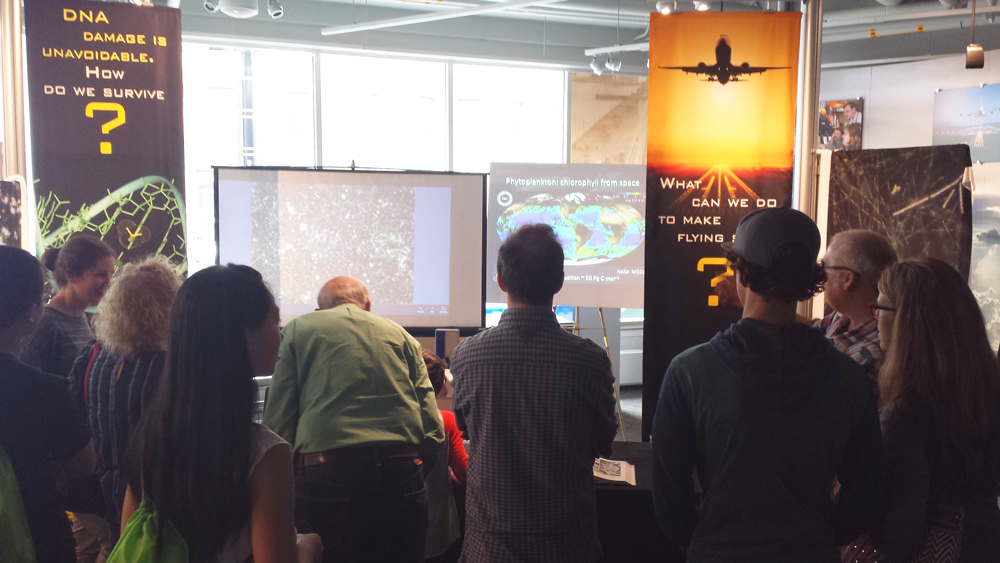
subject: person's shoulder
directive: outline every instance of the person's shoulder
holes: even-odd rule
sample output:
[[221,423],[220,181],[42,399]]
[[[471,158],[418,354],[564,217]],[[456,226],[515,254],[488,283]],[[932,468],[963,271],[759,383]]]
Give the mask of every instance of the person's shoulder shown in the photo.
[[588,339],[572,334],[560,327],[558,336],[558,344],[565,347],[567,351],[580,355],[581,359],[588,362],[597,360],[601,362],[601,358],[607,359],[607,350],[596,343]]
[[820,319],[816,319],[812,321],[812,326],[825,331],[826,330],[835,323],[839,315],[838,311],[832,311],[831,313]]
[[704,365],[707,361],[717,358],[718,354],[713,348],[710,342],[708,342],[691,347],[685,350],[673,358],[668,368],[669,369],[686,371]]
[[488,344],[491,339],[497,334],[495,326],[480,332],[474,335],[462,339],[453,351],[451,356],[453,361],[464,353],[469,353],[475,350],[478,346]]
[[832,352],[833,364],[832,368],[835,375],[843,381],[847,382],[852,385],[862,387],[867,389],[868,385],[865,369],[860,363],[850,356],[834,348]]
[[439,409],[445,428],[453,427],[457,426],[456,417],[454,412],[444,409]]
[[69,393],[68,379],[47,373],[32,366],[27,365],[5,355],[0,355],[0,375],[0,384],[6,390],[11,390],[15,393],[20,393],[23,401],[30,397],[35,399],[49,395]]
[[66,327],[68,317],[64,314],[50,307],[45,307],[40,320],[35,330],[32,334],[32,341],[38,341],[47,340],[52,338]]

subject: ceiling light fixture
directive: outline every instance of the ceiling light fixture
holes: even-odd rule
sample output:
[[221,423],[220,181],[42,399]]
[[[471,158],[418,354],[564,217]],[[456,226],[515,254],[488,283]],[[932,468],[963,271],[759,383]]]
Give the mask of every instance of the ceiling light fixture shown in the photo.
[[660,1],[655,4],[656,11],[662,14],[670,14],[674,8],[673,7],[673,2],[665,1]]
[[225,14],[232,17],[242,19],[250,18],[255,16],[259,13],[258,0],[218,0],[218,8]]
[[510,0],[502,3],[488,3],[469,8],[450,11],[439,11],[361,23],[321,28],[320,33],[325,36],[374,30],[447,20],[504,11],[519,8],[557,3],[566,0]]
[[710,7],[708,3],[702,1],[696,0],[693,3],[696,10],[699,11],[705,11],[709,10]]
[[978,44],[975,44],[974,38],[975,30],[975,0],[972,0],[972,21],[971,30],[972,36],[970,44],[967,46],[966,61],[966,69],[980,69],[984,68],[984,52],[982,46]]
[[600,76],[602,75],[604,71],[601,65],[598,61],[595,55],[590,63],[590,66],[593,71],[595,75]]
[[219,11],[217,3],[218,0],[204,0],[204,7],[207,11],[211,13],[215,13]]
[[283,17],[283,10],[282,5],[278,4],[277,0],[268,0],[268,13],[272,19],[277,19]]
[[617,72],[620,71],[622,65],[622,61],[609,56],[609,57],[605,64],[605,67],[613,72]]

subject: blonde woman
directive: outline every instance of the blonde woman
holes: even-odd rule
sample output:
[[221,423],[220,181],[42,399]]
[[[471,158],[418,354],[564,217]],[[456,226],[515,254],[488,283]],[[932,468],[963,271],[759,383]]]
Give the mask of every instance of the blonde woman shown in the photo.
[[93,323],[98,342],[85,350],[76,361],[71,376],[74,396],[82,409],[93,434],[101,463],[98,475],[112,535],[117,537],[126,487],[123,471],[126,451],[132,432],[156,388],[164,368],[171,307],[181,281],[173,265],[163,257],[158,256],[123,266],[114,276]]
[[[879,375],[882,431],[885,445],[889,496],[880,521],[867,537],[853,544],[872,543],[879,562],[921,561],[971,563],[996,561],[1000,550],[1000,511],[996,502],[1000,487],[1000,372],[988,339],[983,316],[967,282],[949,264],[936,260],[908,260],[885,270],[879,284],[880,295],[872,307],[877,320],[881,346],[887,353]],[[845,553],[845,561],[867,560],[856,553]]]

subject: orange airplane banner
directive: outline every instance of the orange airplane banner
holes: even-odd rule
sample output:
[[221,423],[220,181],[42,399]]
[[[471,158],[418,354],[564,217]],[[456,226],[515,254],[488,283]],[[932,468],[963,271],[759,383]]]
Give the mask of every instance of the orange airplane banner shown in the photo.
[[797,79],[801,14],[796,12],[766,13],[762,12],[714,13],[651,14],[647,164],[647,207],[643,397],[643,437],[648,437],[663,376],[673,357],[692,346],[702,344],[740,318],[742,311],[735,289],[735,280],[720,243],[730,241],[741,218],[758,209],[790,205],[794,156]]

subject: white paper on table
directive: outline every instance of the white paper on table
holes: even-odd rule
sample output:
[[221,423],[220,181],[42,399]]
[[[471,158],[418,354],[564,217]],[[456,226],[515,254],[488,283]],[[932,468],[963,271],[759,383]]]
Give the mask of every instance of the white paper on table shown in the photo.
[[610,460],[602,458],[597,458],[594,463],[593,472],[595,479],[606,482],[626,483],[632,486],[636,486],[635,473],[635,466],[625,461]]

